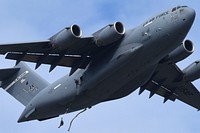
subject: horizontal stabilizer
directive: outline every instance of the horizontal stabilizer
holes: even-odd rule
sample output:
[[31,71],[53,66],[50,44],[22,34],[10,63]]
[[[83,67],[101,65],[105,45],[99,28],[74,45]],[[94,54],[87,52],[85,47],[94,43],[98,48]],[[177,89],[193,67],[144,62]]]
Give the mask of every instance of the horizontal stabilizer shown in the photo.
[[8,68],[6,69],[0,69],[0,81],[2,81],[6,80],[20,70],[20,68]]

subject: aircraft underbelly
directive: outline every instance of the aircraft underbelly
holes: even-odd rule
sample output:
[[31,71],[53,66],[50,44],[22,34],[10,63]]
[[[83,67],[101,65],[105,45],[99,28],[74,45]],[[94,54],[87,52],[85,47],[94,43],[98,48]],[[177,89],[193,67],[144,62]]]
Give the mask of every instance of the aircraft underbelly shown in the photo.
[[131,63],[130,64],[128,63],[127,65],[118,71],[114,73],[101,82],[94,87],[96,88],[92,90],[87,92],[87,96],[92,97],[97,100],[99,101],[103,101],[109,99],[113,99],[120,98],[129,94],[135,90],[147,81],[150,77],[154,70],[156,66],[155,65],[148,67],[150,68],[142,67],[138,68],[138,67]]
[[69,109],[69,112],[79,110],[83,108],[90,107],[101,102],[106,101],[112,100],[116,99],[121,98],[130,94],[131,93],[143,84],[149,79],[153,72],[156,66],[154,64],[153,66],[147,69],[140,71],[135,71],[134,73],[134,68],[130,67],[126,67],[123,69],[117,72],[111,76],[102,81],[101,83],[97,84],[93,90],[87,92],[75,102],[74,103],[72,106],[71,111]]
[[127,76],[127,83],[125,83],[125,85],[120,88],[107,99],[104,101],[114,100],[120,98],[121,98],[128,95],[134,91],[139,87],[148,81],[149,79],[152,75],[157,65],[154,65],[152,66],[140,73],[136,74],[136,76],[132,78],[129,76]]
[[[143,50],[134,53],[134,56],[130,57],[127,57],[130,59],[126,60],[122,60],[124,59],[122,58],[127,59],[126,57],[122,57],[121,62],[120,60],[115,62],[113,66],[110,69],[106,70],[110,72],[107,72],[100,74],[102,75],[95,74],[98,75],[97,77],[93,76],[94,77],[90,80],[101,81],[96,83],[93,87],[91,83],[92,82],[89,82],[88,89],[82,93],[80,97],[76,100],[73,103],[71,107],[72,110],[70,112],[72,111],[79,110],[83,108],[89,107],[104,101],[111,100],[124,97],[132,92],[145,83],[150,77],[154,71],[155,68],[157,64],[156,65],[155,61],[149,62],[149,60],[140,60],[139,56],[140,57],[142,56]],[[148,65],[144,65],[147,64],[148,62]]]

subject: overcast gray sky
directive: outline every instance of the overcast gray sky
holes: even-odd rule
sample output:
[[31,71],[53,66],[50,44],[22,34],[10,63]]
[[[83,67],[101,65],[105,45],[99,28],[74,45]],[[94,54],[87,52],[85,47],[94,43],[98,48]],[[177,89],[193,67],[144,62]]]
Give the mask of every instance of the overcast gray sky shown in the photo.
[[[83,1],[79,0],[42,0],[0,0],[0,43],[27,41],[39,40],[43,40],[48,38],[63,28],[77,23],[82,29],[85,36],[89,35],[106,25],[118,21],[123,22],[127,29],[132,28],[142,23],[147,19],[156,14],[178,5],[188,5],[196,10],[196,19],[192,28],[187,37],[187,39],[191,39],[195,45],[195,52],[187,59],[179,63],[179,65],[182,69],[194,61],[200,59],[200,6],[199,0],[128,0],[124,1],[120,0],[87,0]],[[194,133],[199,133],[200,129],[200,112],[198,112],[193,108],[179,101],[174,102],[168,101],[163,105],[163,98],[155,95],[150,99],[148,99],[149,92],[145,91],[142,95],[138,96],[138,90],[123,99],[100,104],[95,106],[78,117],[73,124],[71,131],[71,133],[78,133],[82,132],[87,133],[134,133],[132,132],[143,133],[149,132],[160,133],[178,132],[185,133],[191,132]],[[66,132],[70,121],[76,113],[69,114],[53,119],[41,122],[35,121],[17,124],[17,121],[24,108],[21,104],[8,94],[1,89],[0,92],[0,132],[5,133],[19,133],[23,132],[34,133],[38,132],[51,133],[55,132],[60,133]],[[57,67],[53,72],[48,73],[49,66],[43,65],[36,71],[51,83],[69,72],[68,68]],[[14,61],[5,60],[4,56],[0,56],[0,68],[10,67],[14,65]],[[66,125],[60,129],[57,128],[61,117],[63,117]],[[200,88],[199,80],[195,82],[196,87]],[[35,64],[28,63],[33,69]]]

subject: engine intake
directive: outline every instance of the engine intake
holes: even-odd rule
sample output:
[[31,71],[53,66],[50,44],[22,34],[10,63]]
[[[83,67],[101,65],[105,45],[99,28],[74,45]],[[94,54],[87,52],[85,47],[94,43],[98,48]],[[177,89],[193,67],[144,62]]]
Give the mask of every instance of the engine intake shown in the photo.
[[65,50],[71,47],[73,47],[73,45],[76,41],[80,39],[82,35],[82,32],[79,26],[77,25],[73,25],[70,27],[68,27],[62,30],[51,38],[50,40],[52,41],[52,47],[57,48],[60,50]]
[[125,33],[125,29],[122,23],[120,22],[116,22],[113,24],[109,25],[105,27],[93,34],[95,41],[96,45],[99,47],[108,45],[120,39]]
[[178,47],[168,55],[168,59],[175,63],[176,63],[186,58],[194,52],[194,46],[192,42],[193,41],[187,40],[182,44],[182,45]]
[[200,60],[198,61],[196,61],[187,67],[183,70],[184,75],[184,79],[187,81],[193,81],[199,78],[200,78]]

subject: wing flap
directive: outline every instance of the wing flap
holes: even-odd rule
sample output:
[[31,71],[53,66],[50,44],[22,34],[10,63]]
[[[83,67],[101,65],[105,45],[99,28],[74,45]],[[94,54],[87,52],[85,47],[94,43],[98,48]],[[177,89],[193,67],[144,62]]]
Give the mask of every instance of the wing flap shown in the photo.
[[[43,58],[44,56],[44,58],[41,63],[43,64],[47,64],[51,65],[55,63],[58,58],[60,58],[61,57],[57,54],[48,55],[40,54],[27,54],[23,55],[23,53],[9,53],[6,55],[6,59],[18,60],[20,59],[22,61],[26,61],[36,63],[38,63],[39,59]],[[82,69],[86,68],[86,67],[90,61],[90,58],[89,57],[85,57],[84,60],[83,64],[82,62],[83,58],[80,56],[70,56],[64,55],[57,63],[56,65],[60,66],[71,67],[77,66],[78,62],[79,63],[81,64],[77,67]]]
[[[143,88],[148,90],[149,92],[150,90],[150,96],[153,96],[153,94],[156,94],[160,96],[166,98],[163,100],[166,100],[163,102],[167,102],[166,101],[167,100],[175,101],[177,97],[177,95],[168,89],[163,86],[159,85],[159,84],[152,80],[152,81],[149,82],[143,86]],[[155,91],[156,86],[160,86],[156,89]]]

